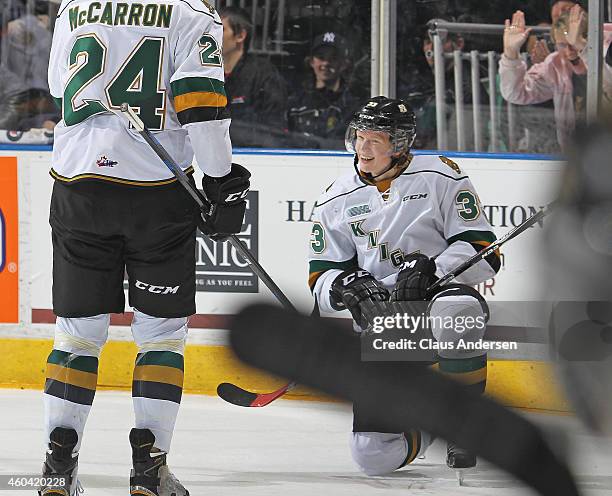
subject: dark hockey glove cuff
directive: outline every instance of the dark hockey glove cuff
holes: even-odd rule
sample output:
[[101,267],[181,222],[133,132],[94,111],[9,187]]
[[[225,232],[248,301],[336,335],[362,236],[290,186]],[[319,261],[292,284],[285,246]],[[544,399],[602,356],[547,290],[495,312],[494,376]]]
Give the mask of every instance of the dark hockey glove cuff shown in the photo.
[[408,301],[425,300],[427,297],[427,288],[438,279],[435,275],[436,269],[436,265],[434,260],[422,254],[412,254],[405,257],[400,269],[395,287],[392,291],[390,301]]
[[230,235],[239,233],[241,231],[246,209],[246,202],[243,201],[235,205],[213,205],[210,211],[202,212],[199,219],[198,227],[203,234],[216,241],[225,241]]
[[249,179],[251,175],[247,169],[237,163],[232,163],[230,172],[225,176],[217,178],[205,175],[202,180],[203,189],[206,196],[213,205],[233,205],[245,200],[250,187],[250,183]]
[[199,225],[200,230],[206,235],[216,240],[222,240],[233,234],[239,233],[242,227],[246,206],[246,199],[250,186],[250,172],[241,165],[233,163],[230,173],[223,177],[217,178],[205,175],[202,182],[204,192],[211,203],[210,208],[203,211]]
[[343,272],[337,276],[331,286],[330,297],[330,302],[332,307],[337,310],[348,309],[356,323],[361,327],[365,329],[369,324],[367,316],[372,313],[368,311],[379,302],[387,301],[389,296],[388,291],[367,271],[360,269],[351,269]]

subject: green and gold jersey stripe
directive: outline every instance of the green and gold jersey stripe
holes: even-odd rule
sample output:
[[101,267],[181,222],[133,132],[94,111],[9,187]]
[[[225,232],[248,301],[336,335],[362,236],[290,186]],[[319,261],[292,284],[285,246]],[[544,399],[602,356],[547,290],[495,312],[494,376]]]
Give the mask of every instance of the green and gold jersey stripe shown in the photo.
[[133,379],[135,381],[144,381],[171,384],[179,387],[183,387],[183,370],[173,367],[154,365],[139,365],[135,367]]
[[497,240],[495,234],[491,231],[475,231],[471,230],[469,231],[465,231],[457,234],[448,239],[447,241],[449,245],[457,241],[464,241],[470,243],[475,243],[479,244],[484,243],[490,244]]
[[199,107],[225,107],[227,104],[227,96],[210,92],[193,92],[177,96],[174,99],[175,110],[178,113],[188,109]]
[[224,87],[224,83],[221,81],[216,79],[203,77],[190,77],[177,80],[170,83],[172,93],[175,99],[181,95],[192,93],[215,93],[225,97],[227,96]]
[[[497,239],[494,233],[490,231],[464,231],[448,239],[447,241],[449,245],[457,241],[463,241],[471,244],[475,251],[478,252],[487,247]],[[499,248],[492,253],[485,257],[486,261],[497,274],[501,266],[501,254]]]
[[318,278],[326,271],[331,269],[346,270],[357,267],[357,255],[347,261],[339,261],[311,260],[309,263],[309,274],[308,283],[312,291]]

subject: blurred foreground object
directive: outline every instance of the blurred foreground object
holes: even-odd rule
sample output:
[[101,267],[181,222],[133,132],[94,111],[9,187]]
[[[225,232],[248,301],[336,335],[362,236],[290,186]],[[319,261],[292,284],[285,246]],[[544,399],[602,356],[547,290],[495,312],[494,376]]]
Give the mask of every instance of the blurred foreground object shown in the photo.
[[350,401],[357,402],[389,432],[401,432],[410,428],[418,428],[455,443],[511,473],[544,495],[567,496],[579,495],[574,481],[566,465],[545,441],[540,431],[525,419],[496,403],[427,368],[406,362],[360,362],[360,340],[356,335],[330,322],[315,318],[309,318],[268,305],[253,305],[240,312],[232,322],[230,340],[235,353],[246,363]]
[[544,251],[547,255],[547,289],[546,298],[556,302],[550,323],[550,336],[552,348],[567,395],[576,411],[589,428],[600,434],[612,435],[612,277],[612,168],[610,162],[612,155],[612,127],[603,123],[578,129],[572,148],[568,149],[568,164],[561,183],[558,206],[547,222]]

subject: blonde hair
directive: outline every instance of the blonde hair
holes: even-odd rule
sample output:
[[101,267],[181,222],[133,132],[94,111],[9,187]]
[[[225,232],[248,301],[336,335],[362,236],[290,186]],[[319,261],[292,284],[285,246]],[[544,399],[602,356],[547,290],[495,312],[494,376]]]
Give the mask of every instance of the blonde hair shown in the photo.
[[[569,22],[570,12],[565,10],[554,23],[551,29],[551,38],[553,42],[557,43],[557,34],[555,33],[562,32],[566,37],[569,31]],[[587,36],[588,28],[588,24],[586,21],[582,27],[582,32],[579,34],[586,38]]]

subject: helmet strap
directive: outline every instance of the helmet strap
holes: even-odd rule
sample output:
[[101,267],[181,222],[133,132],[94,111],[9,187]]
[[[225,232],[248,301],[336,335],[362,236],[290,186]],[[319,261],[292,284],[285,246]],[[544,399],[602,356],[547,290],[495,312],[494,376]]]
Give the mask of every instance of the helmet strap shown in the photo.
[[363,183],[369,185],[376,185],[376,179],[382,176],[396,167],[398,168],[398,174],[391,179],[393,179],[399,175],[408,165],[412,159],[412,155],[408,152],[407,152],[391,158],[389,166],[382,172],[376,175],[366,172],[361,171],[358,166],[358,157],[356,153],[354,157],[354,168],[358,176]]

